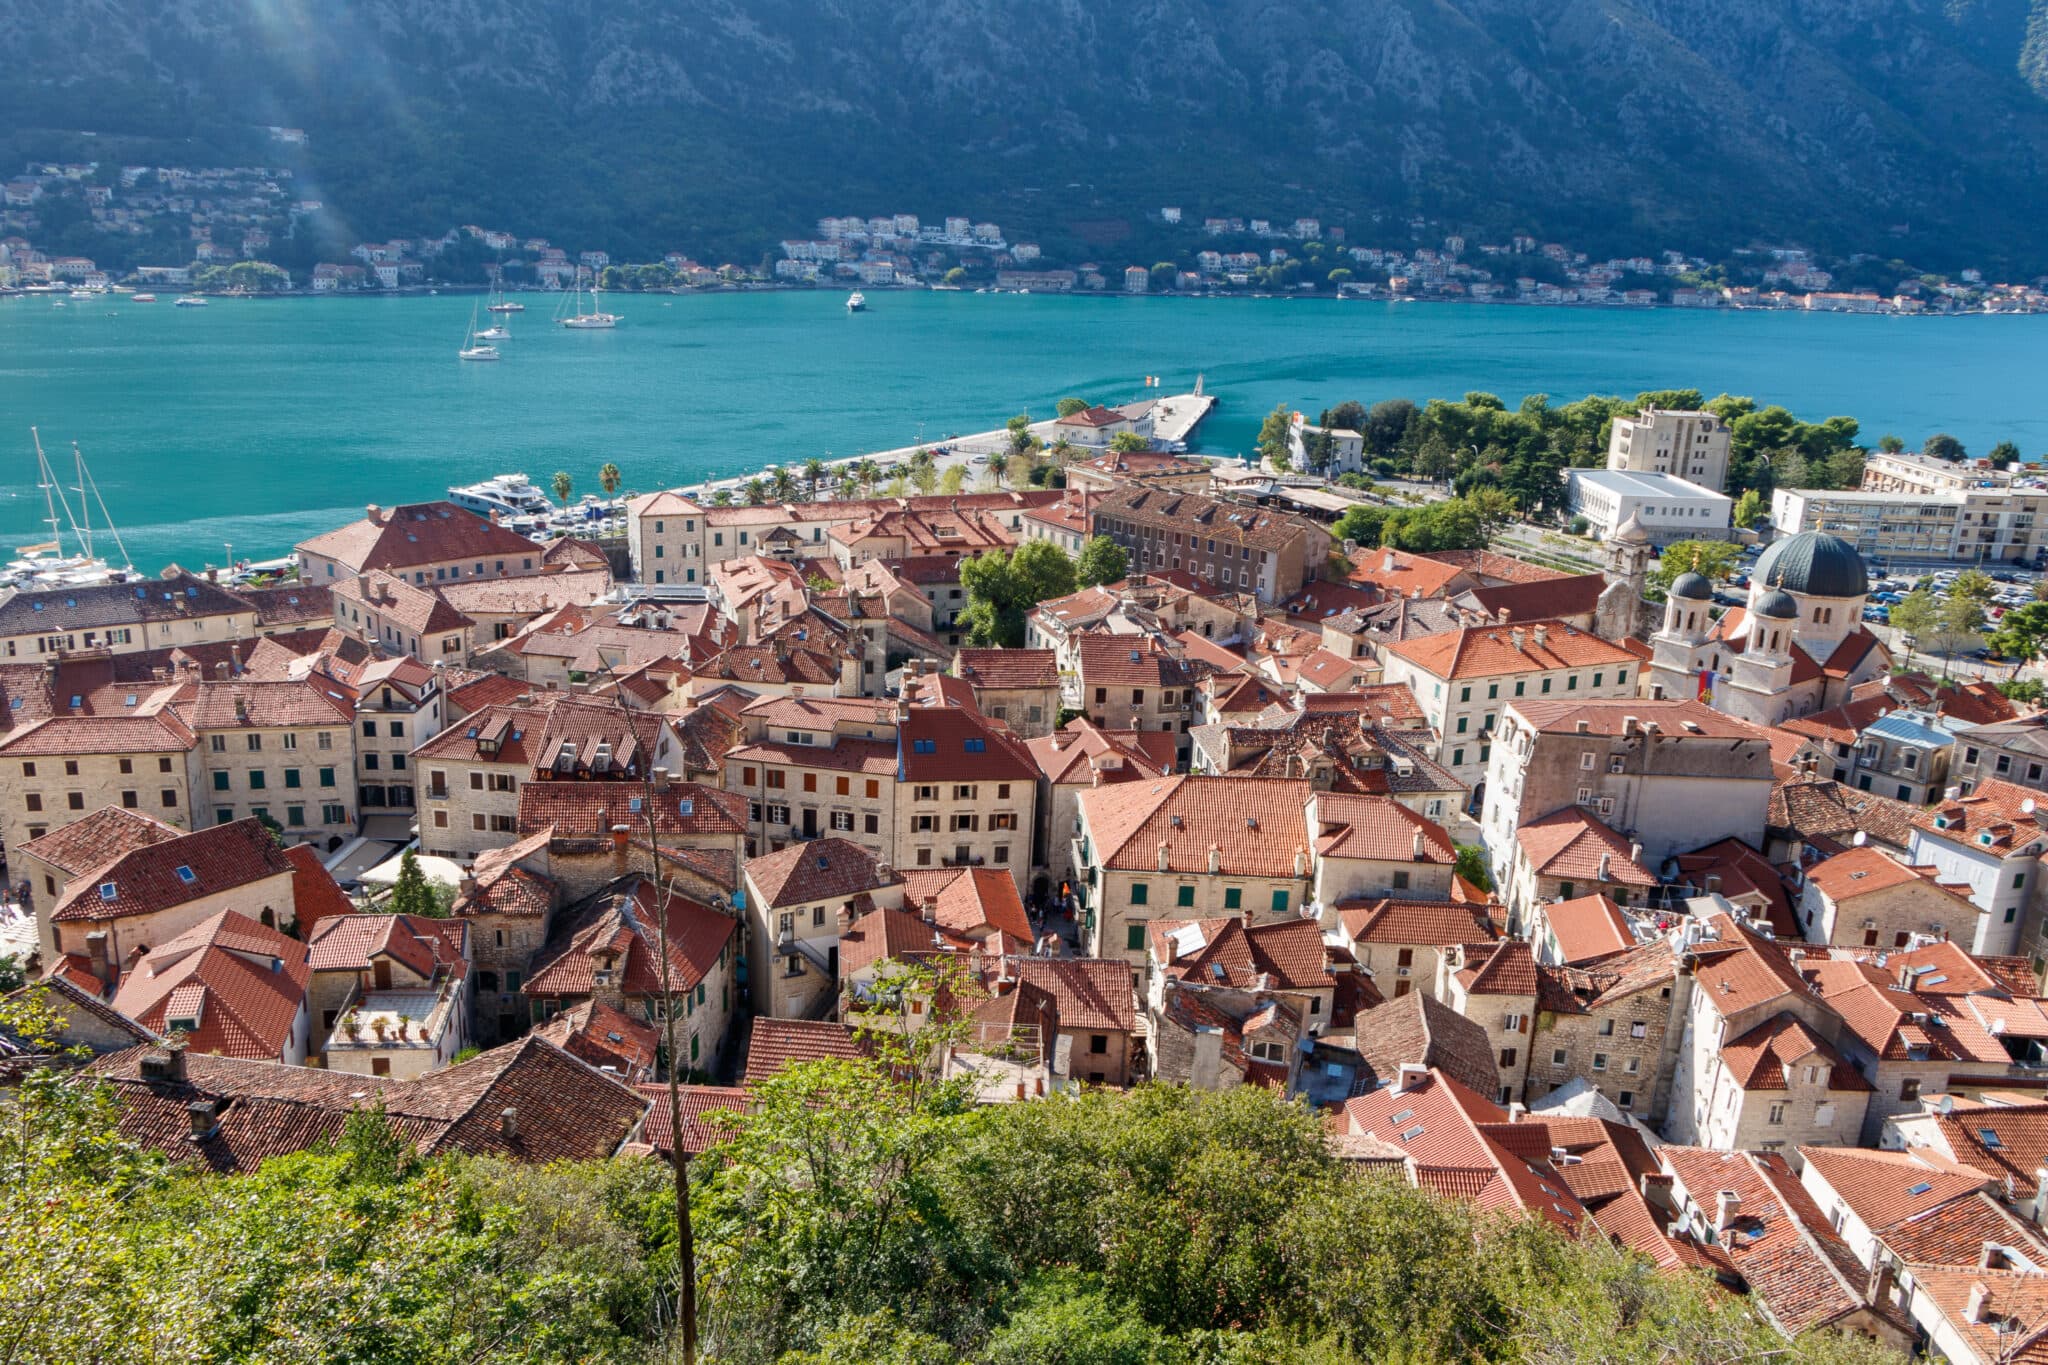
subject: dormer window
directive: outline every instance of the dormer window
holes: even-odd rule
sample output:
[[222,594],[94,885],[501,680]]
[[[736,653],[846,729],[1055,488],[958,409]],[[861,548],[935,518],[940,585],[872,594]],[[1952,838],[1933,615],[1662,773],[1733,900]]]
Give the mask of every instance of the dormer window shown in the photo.
[[100,884],[99,889],[100,899],[104,902],[110,902],[116,899],[118,894],[117,884],[112,881]]

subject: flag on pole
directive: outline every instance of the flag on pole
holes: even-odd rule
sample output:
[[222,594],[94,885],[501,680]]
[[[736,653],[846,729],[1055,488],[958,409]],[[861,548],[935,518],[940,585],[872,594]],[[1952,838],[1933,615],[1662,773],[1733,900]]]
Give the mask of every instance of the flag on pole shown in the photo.
[[1697,698],[1700,702],[1711,704],[1713,699],[1714,671],[1710,669],[1702,669],[1699,676]]

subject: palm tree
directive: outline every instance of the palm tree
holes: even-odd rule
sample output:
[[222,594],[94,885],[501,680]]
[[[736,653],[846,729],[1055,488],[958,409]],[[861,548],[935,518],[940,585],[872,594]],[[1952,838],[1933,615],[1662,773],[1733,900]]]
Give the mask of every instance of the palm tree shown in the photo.
[[850,501],[857,497],[859,492],[859,482],[857,474],[851,468],[843,470],[838,477],[837,489],[840,499]]
[[792,497],[795,487],[795,477],[787,467],[778,467],[771,477],[770,482],[775,499],[781,502],[787,502]]
[[987,469],[993,477],[998,488],[1002,487],[1004,475],[1009,463],[1009,456],[999,449],[988,457]]
[[1063,467],[1071,457],[1073,453],[1073,446],[1064,435],[1057,437],[1049,448],[1049,454],[1056,466]]
[[743,485],[742,494],[745,502],[751,506],[760,506],[766,499],[768,489],[761,479],[757,477],[749,480]]
[[607,497],[615,496],[622,482],[622,476],[617,464],[608,461],[597,471],[600,485]]
[[857,463],[856,471],[860,487],[864,496],[871,496],[879,477],[879,471],[873,460],[864,458]]
[[733,502],[733,494],[729,489],[721,488],[712,493],[711,504],[718,507],[730,507]]
[[815,456],[806,460],[804,466],[804,474],[807,481],[810,501],[817,501],[819,486],[825,476],[826,470],[823,461]]
[[553,476],[551,482],[552,489],[556,497],[566,509],[573,490],[573,481],[570,474],[565,471],[558,471]]

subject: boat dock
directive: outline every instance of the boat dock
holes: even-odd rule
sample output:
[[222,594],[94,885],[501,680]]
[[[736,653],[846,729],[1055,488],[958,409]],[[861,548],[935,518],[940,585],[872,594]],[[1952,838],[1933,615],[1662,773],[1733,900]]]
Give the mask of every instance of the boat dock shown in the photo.
[[1169,449],[1178,444],[1190,441],[1195,431],[1211,412],[1217,401],[1214,396],[1201,393],[1199,383],[1195,392],[1127,405],[1117,410],[1136,419],[1149,414],[1152,426],[1151,435],[1156,446]]

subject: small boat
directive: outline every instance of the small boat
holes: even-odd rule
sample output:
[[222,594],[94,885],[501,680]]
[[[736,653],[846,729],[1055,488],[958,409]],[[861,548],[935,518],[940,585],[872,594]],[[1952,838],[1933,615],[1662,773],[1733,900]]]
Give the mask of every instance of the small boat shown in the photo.
[[511,335],[509,329],[501,325],[493,325],[475,333],[475,339],[481,341],[496,342],[510,339]]
[[479,340],[476,324],[478,311],[473,307],[472,317],[464,345],[457,355],[461,361],[492,362],[500,359],[500,353],[495,346]]
[[74,300],[91,300],[94,296],[94,291],[84,288],[71,290],[69,297]]
[[54,308],[64,308],[67,306],[65,300],[58,298],[53,298],[50,305]]
[[515,517],[544,517],[552,511],[552,505],[544,493],[523,473],[501,474],[471,485],[448,487],[449,500],[463,509],[484,517],[495,514],[508,519]]
[[157,297],[152,293],[137,293],[132,296],[131,301],[140,304],[153,303],[157,302]]
[[493,286],[487,305],[487,311],[494,314],[511,314],[525,311],[525,304],[506,299],[501,288]]
[[602,311],[597,307],[599,291],[594,276],[588,312],[583,310],[582,301],[581,276],[579,271],[569,308],[576,310],[565,315],[558,315],[557,320],[564,328],[578,330],[614,329],[620,320],[620,315]]
[[846,310],[850,313],[855,313],[866,311],[867,305],[864,294],[859,291],[854,291],[847,299],[845,304]]
[[176,302],[176,307],[185,308],[202,308],[208,306],[208,301],[203,297],[192,295],[187,295],[179,298]]

